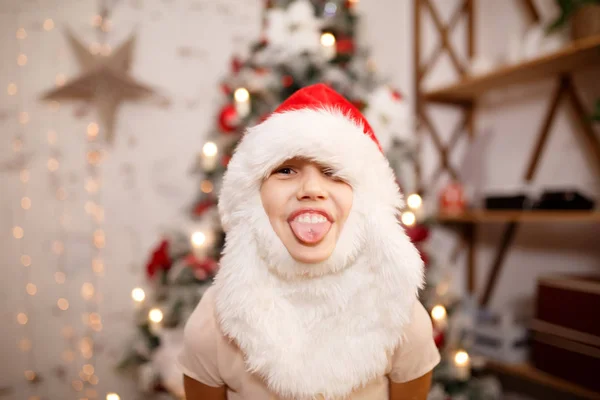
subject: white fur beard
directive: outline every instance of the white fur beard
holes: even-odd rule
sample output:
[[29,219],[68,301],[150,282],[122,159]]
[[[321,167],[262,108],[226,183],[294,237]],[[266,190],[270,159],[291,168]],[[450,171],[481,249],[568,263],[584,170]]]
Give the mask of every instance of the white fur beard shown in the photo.
[[248,202],[253,205],[244,211],[246,223],[235,226],[229,231],[220,269],[216,279],[216,313],[223,333],[234,340],[244,354],[247,368],[262,378],[271,391],[283,398],[309,400],[321,395],[328,399],[342,399],[373,379],[385,373],[390,356],[401,340],[404,325],[408,322],[417,291],[422,282],[422,262],[418,253],[396,221],[386,213],[374,209],[367,215],[357,210],[365,210],[359,196],[343,229],[333,254],[328,261],[313,265],[303,264],[294,260],[273,230],[258,197]]

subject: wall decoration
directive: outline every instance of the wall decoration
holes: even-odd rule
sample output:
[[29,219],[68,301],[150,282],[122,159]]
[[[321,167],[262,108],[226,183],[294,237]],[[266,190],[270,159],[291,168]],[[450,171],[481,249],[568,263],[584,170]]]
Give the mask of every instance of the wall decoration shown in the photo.
[[97,110],[104,133],[104,138],[108,144],[113,144],[117,110],[122,101],[135,100],[148,97],[157,96],[155,90],[145,84],[139,82],[128,74],[132,63],[135,39],[133,35],[114,52],[106,44],[97,50],[92,46],[91,51],[69,31],[67,31],[67,38],[81,68],[81,74],[58,88],[48,91],[40,97],[44,100],[81,100],[93,103]]

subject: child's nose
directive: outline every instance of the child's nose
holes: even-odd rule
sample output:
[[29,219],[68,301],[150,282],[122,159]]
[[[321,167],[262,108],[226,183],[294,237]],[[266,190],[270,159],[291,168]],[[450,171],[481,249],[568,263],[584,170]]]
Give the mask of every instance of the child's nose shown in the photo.
[[327,199],[327,193],[324,186],[323,177],[318,171],[305,171],[300,188],[298,192],[298,200],[307,199],[311,200],[322,199]]

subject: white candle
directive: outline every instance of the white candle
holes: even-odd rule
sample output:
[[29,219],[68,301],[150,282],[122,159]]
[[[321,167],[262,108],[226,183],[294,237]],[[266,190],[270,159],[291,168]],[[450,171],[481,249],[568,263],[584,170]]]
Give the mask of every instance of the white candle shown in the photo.
[[445,330],[447,326],[447,313],[445,308],[441,305],[437,305],[432,308],[431,315],[433,320],[436,328],[441,331]]
[[470,357],[466,351],[460,350],[455,353],[454,360],[454,364],[455,378],[462,381],[465,381],[469,379],[471,375]]
[[207,171],[211,171],[215,168],[217,163],[217,159],[218,149],[216,144],[212,142],[208,142],[203,145],[202,156],[201,161],[203,169]]
[[251,109],[250,104],[250,95],[247,89],[243,88],[239,88],[234,92],[235,106],[236,112],[239,118],[244,118],[249,114]]
[[325,59],[329,61],[336,57],[336,40],[334,35],[330,33],[323,33],[320,40],[321,44],[321,52]]

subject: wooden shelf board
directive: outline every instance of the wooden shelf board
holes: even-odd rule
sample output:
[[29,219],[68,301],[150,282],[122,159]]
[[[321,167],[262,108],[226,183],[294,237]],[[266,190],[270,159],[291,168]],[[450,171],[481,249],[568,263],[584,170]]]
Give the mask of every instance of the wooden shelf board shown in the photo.
[[446,87],[426,92],[423,96],[429,101],[451,103],[461,103],[468,102],[489,90],[503,87],[507,85],[556,75],[573,71],[575,69],[596,63],[600,63],[600,35],[575,41],[557,52],[553,53],[515,65],[507,66],[486,74],[466,78],[459,82]]
[[600,393],[591,390],[574,383],[568,381],[539,370],[527,363],[519,364],[507,364],[494,361],[487,361],[486,365],[489,370],[496,372],[516,376],[531,381],[535,383],[553,388],[570,394],[574,394],[587,399],[600,399]]
[[481,210],[473,210],[460,214],[438,214],[436,218],[439,222],[472,223],[516,222],[600,222],[600,211],[547,211],[543,210],[529,211]]

